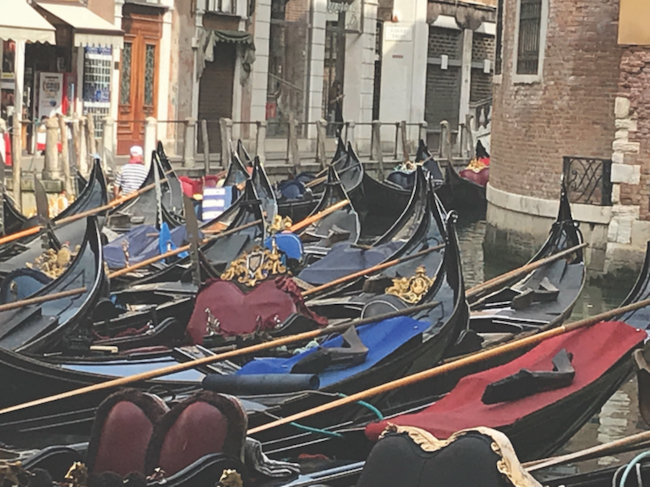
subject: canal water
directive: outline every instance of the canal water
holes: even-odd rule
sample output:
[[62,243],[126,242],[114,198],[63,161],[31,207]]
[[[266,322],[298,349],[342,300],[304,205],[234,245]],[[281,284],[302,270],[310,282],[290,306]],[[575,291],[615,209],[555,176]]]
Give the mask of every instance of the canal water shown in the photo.
[[[636,433],[650,429],[640,417],[637,399],[636,378],[632,378],[621,387],[602,408],[557,454],[572,453],[589,447],[623,438]],[[496,255],[483,252],[483,243],[486,227],[486,220],[468,220],[461,217],[458,223],[458,234],[462,258],[463,272],[466,287],[471,287],[514,268],[514,264],[505,262]],[[589,276],[585,287],[574,309],[569,321],[573,321],[617,307],[621,303],[633,286],[634,282],[606,282],[606,287],[602,279],[598,279],[594,276]],[[552,476],[573,474],[622,464],[629,461],[635,455],[631,453],[597,459],[574,465],[556,467],[550,472]]]

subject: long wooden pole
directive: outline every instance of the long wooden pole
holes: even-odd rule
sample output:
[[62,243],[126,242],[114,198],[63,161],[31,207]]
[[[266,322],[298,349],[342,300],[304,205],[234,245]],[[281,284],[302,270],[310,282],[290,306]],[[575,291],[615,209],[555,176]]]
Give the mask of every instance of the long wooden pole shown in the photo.
[[391,260],[377,265],[342,277],[321,285],[312,288],[302,293],[304,297],[320,292],[334,286],[368,275],[416,258],[441,249],[446,246],[442,244],[416,253],[412,255],[398,259]]
[[582,244],[575,246],[542,259],[535,261],[493,278],[483,283],[473,287],[466,291],[466,297],[469,298],[474,297],[495,287],[503,284],[514,278],[531,272],[536,269],[548,264],[588,246],[588,243],[582,243]]
[[580,451],[564,455],[524,463],[523,466],[530,472],[536,471],[558,465],[579,461],[583,461],[608,455],[612,455],[647,446],[650,442],[650,432],[646,431],[617,440],[585,449]]
[[[188,244],[142,261],[135,264],[118,270],[108,275],[109,279],[121,276],[152,264],[169,257],[177,255],[190,249],[190,245]],[[201,245],[211,241],[219,239],[253,226],[258,225],[263,221],[261,220],[257,220],[232,229],[224,231],[200,242]]]
[[42,296],[22,300],[8,303],[0,306],[0,312],[8,311],[26,306],[38,304],[58,299],[81,294],[87,291],[87,287],[83,287]]
[[167,375],[243,355],[257,352],[330,334],[343,332],[351,326],[358,326],[431,309],[440,305],[437,301],[423,304],[368,318],[360,319],[290,336],[278,338],[259,344],[219,354],[161,368],[84,387],[13,406],[0,410],[0,415],[84,394],[131,384],[137,382],[153,379]]
[[343,200],[311,216],[306,218],[299,222],[294,224],[285,231],[289,232],[294,233],[306,227],[328,215],[350,204],[350,200]]
[[247,434],[253,434],[264,431],[333,409],[362,400],[447,373],[517,350],[535,345],[547,339],[618,316],[618,315],[650,305],[650,299],[641,301],[612,310],[569,324],[514,341],[488,350],[481,351],[469,356],[402,378],[380,385],[293,415],[273,421],[249,430]]

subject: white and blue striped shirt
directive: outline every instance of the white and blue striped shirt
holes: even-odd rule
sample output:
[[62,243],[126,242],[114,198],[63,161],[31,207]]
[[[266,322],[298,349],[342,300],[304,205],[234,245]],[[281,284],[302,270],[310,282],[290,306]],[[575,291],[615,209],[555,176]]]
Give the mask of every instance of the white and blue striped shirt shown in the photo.
[[121,171],[116,178],[114,184],[121,189],[123,195],[127,195],[140,189],[148,174],[147,168],[143,164],[129,163],[122,167]]

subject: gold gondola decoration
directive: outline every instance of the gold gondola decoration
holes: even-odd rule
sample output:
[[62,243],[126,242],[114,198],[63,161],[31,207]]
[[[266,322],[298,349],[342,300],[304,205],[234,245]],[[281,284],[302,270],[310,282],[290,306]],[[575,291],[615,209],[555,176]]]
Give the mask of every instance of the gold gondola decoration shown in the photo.
[[418,303],[427,292],[435,280],[426,276],[426,268],[422,265],[417,268],[414,276],[410,277],[397,278],[393,279],[393,285],[387,288],[384,293],[396,296],[407,303],[412,304]]
[[28,486],[30,474],[24,470],[21,461],[15,461],[11,462],[3,461],[0,464],[0,485],[8,485],[24,487],[23,486]]
[[243,487],[243,482],[241,476],[236,470],[232,469],[227,469],[223,471],[218,483],[217,482],[217,487]]
[[282,263],[282,259],[276,243],[273,238],[271,250],[257,246],[251,252],[245,252],[238,258],[232,262],[230,266],[221,276],[221,280],[231,281],[237,279],[238,282],[249,287],[253,287],[260,282],[274,275],[287,274],[287,267]]
[[84,487],[87,485],[88,475],[88,471],[86,466],[81,462],[74,462],[66,474],[64,478],[65,482],[71,487]]
[[70,250],[68,243],[65,243],[59,250],[49,249],[35,259],[33,263],[27,263],[25,264],[27,268],[39,270],[51,278],[54,279],[58,278],[68,267],[74,258],[79,253],[80,247],[78,244],[74,251]]
[[279,233],[290,228],[293,224],[292,219],[288,216],[284,217],[284,218],[280,215],[275,215],[275,216],[271,225],[269,228],[270,233],[273,234]]

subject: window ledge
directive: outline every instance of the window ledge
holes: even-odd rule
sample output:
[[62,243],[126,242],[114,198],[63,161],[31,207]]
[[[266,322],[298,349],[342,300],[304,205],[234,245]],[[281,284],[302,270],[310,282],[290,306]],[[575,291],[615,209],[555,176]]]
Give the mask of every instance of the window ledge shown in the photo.
[[538,74],[532,75],[513,74],[512,79],[513,84],[527,84],[542,83],[542,76]]

